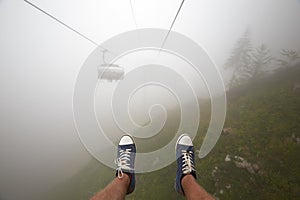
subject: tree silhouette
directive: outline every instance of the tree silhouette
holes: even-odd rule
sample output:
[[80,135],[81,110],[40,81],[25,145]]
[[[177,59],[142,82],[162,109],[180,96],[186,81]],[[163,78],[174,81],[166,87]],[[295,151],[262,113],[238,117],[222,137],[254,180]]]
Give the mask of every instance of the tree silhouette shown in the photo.
[[233,72],[232,77],[229,83],[229,88],[231,88],[239,85],[244,83],[246,81],[252,76],[251,61],[252,47],[250,37],[250,31],[246,30],[242,37],[238,40],[233,49],[231,55],[225,65],[225,69],[229,69],[229,68],[233,69]]
[[263,44],[258,47],[254,49],[256,50],[252,53],[252,68],[251,66],[252,72],[252,79],[256,79],[261,77],[265,72],[269,65],[273,59],[274,58],[270,55],[270,51],[265,44]]
[[280,59],[277,59],[278,62],[281,67],[287,67],[295,65],[298,60],[300,59],[300,57],[296,51],[292,50],[290,50],[282,49],[280,53],[284,57]]

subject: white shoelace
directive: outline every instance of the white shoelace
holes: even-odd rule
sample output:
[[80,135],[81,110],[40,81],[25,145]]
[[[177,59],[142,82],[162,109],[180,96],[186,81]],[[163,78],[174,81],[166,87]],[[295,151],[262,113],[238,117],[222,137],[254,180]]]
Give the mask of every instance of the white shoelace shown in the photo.
[[182,150],[182,168],[183,174],[188,174],[192,172],[193,171],[195,171],[194,164],[192,158],[193,151],[190,151]]
[[118,166],[117,169],[118,178],[121,179],[123,176],[123,170],[121,169],[133,170],[130,167],[130,162],[129,164],[130,159],[131,149],[126,149],[124,150],[122,149],[119,151],[120,153],[119,159],[118,157],[115,161],[115,162],[117,165]]

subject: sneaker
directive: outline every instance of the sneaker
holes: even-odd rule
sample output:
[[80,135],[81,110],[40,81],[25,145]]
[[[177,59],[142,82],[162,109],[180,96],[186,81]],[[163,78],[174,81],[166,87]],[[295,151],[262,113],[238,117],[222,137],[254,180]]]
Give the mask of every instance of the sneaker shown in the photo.
[[191,138],[186,134],[182,134],[178,139],[176,145],[176,149],[175,149],[177,161],[177,168],[175,186],[175,190],[180,194],[184,195],[184,192],[181,183],[182,178],[186,175],[191,174],[196,180],[196,171],[194,165],[194,149]]
[[135,181],[134,164],[136,151],[136,147],[132,137],[128,136],[129,135],[124,135],[120,140],[118,147],[117,157],[116,162],[117,166],[118,166],[116,170],[116,176],[120,179],[123,177],[124,173],[128,175],[130,179],[130,183],[127,190],[127,194],[129,194],[133,192],[135,188]]

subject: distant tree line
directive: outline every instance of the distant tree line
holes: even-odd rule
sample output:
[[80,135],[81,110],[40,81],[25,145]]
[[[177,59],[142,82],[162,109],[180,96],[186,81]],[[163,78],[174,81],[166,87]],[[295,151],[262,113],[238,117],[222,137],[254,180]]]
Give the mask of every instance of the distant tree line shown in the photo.
[[251,41],[251,35],[249,30],[246,30],[242,37],[238,40],[233,49],[230,56],[225,65],[225,69],[232,69],[232,76],[228,84],[228,89],[233,88],[238,86],[261,78],[268,72],[270,72],[270,66],[272,70],[279,68],[291,66],[295,64],[299,61],[300,57],[296,51],[283,49],[280,52],[280,58],[275,58],[271,55],[270,50],[265,44],[261,44],[261,45],[257,47],[253,47]]

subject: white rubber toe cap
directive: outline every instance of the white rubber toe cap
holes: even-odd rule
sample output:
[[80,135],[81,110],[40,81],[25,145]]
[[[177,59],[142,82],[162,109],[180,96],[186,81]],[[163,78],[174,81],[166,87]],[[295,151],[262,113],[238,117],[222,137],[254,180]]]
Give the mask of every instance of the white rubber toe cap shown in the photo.
[[119,145],[126,145],[133,144],[134,143],[131,137],[127,135],[124,135],[121,139],[119,143]]
[[193,144],[191,138],[186,134],[182,134],[179,138],[177,143],[182,145],[193,146]]

